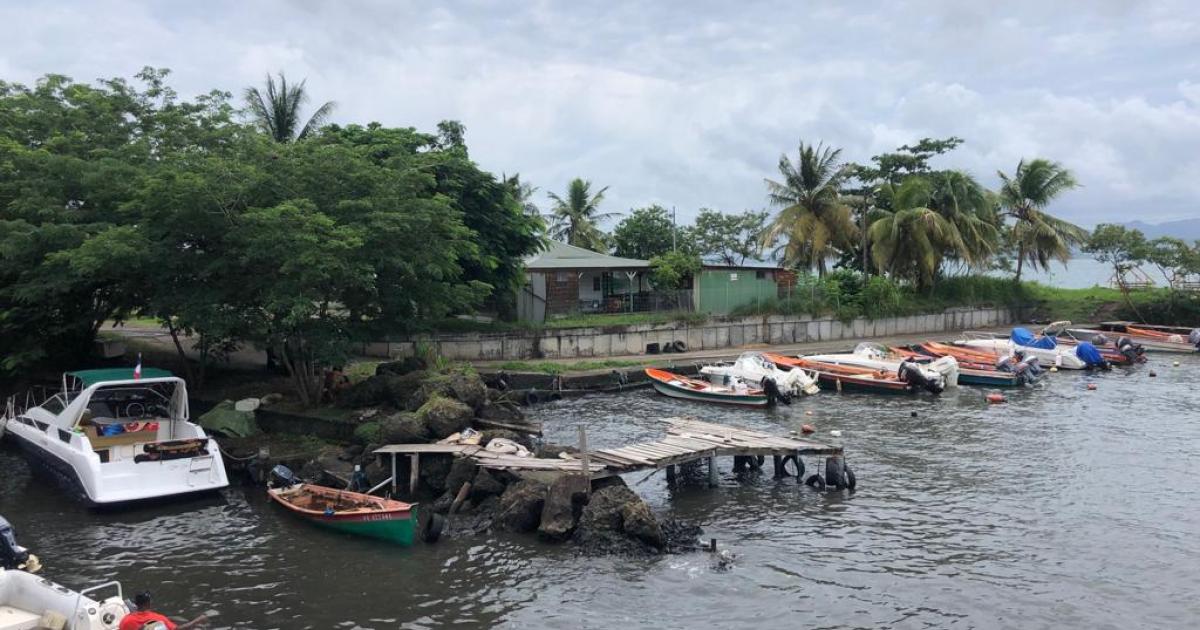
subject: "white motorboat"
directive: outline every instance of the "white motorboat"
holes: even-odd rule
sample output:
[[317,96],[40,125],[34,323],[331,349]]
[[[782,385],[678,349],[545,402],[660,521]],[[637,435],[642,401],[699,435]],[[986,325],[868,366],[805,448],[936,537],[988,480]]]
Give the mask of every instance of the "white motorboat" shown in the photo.
[[[885,370],[900,373],[901,363],[905,362],[905,358],[893,356],[883,345],[868,342],[861,342],[852,353],[842,353],[811,355],[804,358],[825,363],[866,368],[873,370]],[[908,362],[910,366],[920,371],[925,380],[931,382],[940,382],[943,388],[958,386],[959,368],[957,360],[950,355],[925,363]]]
[[43,466],[88,504],[98,506],[217,490],[229,484],[218,444],[190,420],[186,382],[162,370],[147,369],[144,374],[129,368],[75,371],[64,375],[61,390],[38,404],[17,405],[20,399],[10,399],[2,422],[6,427],[6,436],[16,440],[34,465]]
[[1028,356],[1036,356],[1040,363],[1062,369],[1082,370],[1087,368],[1087,363],[1076,355],[1075,346],[1060,346],[1052,337],[1036,336],[1024,328],[1014,328],[1010,338],[1001,338],[989,333],[965,332],[965,338],[954,343],[961,346],[984,349],[1002,355],[1010,355],[1019,350]]
[[803,369],[781,369],[759,352],[744,352],[734,363],[703,366],[700,371],[709,381],[721,386],[733,386],[737,381],[753,387],[765,387],[764,379],[772,379],[780,392],[786,395],[796,397],[806,394],[811,395],[819,392],[816,374]]

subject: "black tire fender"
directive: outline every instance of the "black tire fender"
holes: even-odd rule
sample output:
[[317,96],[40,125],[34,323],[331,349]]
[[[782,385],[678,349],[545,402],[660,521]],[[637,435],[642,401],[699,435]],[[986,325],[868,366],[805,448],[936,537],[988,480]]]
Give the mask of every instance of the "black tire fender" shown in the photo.
[[537,404],[541,401],[541,396],[537,391],[531,390],[525,394],[524,400],[525,404],[531,406]]
[[845,477],[845,486],[850,490],[855,490],[857,484],[856,479],[856,475],[848,464],[844,464],[843,466]]
[[831,457],[826,459],[825,472],[825,479],[827,486],[831,487],[835,490],[841,490],[844,486],[844,478],[843,474],[844,462],[840,457]]
[[677,340],[670,344],[674,352],[682,353],[687,351],[687,344],[681,340]]
[[814,473],[805,482],[805,484],[819,491],[824,491],[826,488],[826,483],[820,474]]
[[445,517],[441,515],[431,511],[428,517],[424,522],[421,533],[421,539],[427,543],[435,543],[439,540],[445,524]]

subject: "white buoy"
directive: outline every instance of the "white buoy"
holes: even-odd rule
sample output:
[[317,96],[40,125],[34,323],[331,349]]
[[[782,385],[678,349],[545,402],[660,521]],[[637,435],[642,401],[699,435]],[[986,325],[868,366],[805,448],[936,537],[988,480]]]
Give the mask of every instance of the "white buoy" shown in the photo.
[[831,430],[829,434],[833,437],[841,437],[843,433],[839,430]]
[[1174,361],[1173,364],[1174,367],[1178,367],[1180,366],[1180,362],[1178,361]]

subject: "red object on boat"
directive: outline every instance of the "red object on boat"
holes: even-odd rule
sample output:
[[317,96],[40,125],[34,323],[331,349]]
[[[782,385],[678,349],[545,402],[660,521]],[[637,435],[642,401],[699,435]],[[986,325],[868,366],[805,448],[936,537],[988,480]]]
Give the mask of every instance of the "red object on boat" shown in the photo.
[[1007,402],[1005,398],[1002,394],[996,393],[991,393],[986,396],[987,401],[992,404],[1002,403]]
[[801,431],[806,434],[810,434],[815,432],[815,428],[809,424],[802,424]]
[[1090,390],[1096,390],[1098,386],[1094,383],[1088,383],[1087,385],[1087,389]]

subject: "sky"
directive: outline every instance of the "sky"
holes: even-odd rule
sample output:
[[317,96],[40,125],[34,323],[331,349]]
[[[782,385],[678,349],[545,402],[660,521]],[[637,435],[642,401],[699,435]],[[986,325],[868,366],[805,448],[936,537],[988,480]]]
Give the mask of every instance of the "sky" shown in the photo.
[[493,2],[448,0],[435,2],[277,0],[184,2],[103,0],[43,2],[0,0],[0,22],[9,25],[0,43],[0,79],[30,84],[48,72],[83,80],[132,75],[145,65],[172,69],[171,83],[181,95],[192,96],[216,88],[236,93],[280,69],[293,79],[305,78],[312,98],[337,102],[333,122],[410,126],[430,132],[442,118],[463,121],[471,157],[488,171],[520,175],[540,188],[535,201],[548,210],[547,191],[563,191],[574,176],[609,188],[602,208],[615,213],[654,203],[675,208],[684,223],[703,206],[729,212],[768,208],[764,180],[775,176],[781,154],[795,156],[799,140],[841,147],[844,160],[859,161],[925,137],[959,136],[967,142],[934,166],[963,169],[991,188],[1023,158],[1045,157],[1071,168],[1082,185],[1053,205],[1050,211],[1083,225],[1138,220],[1156,222],[1200,217],[1200,3],[1187,0],[1008,1],[918,0],[883,2]]

